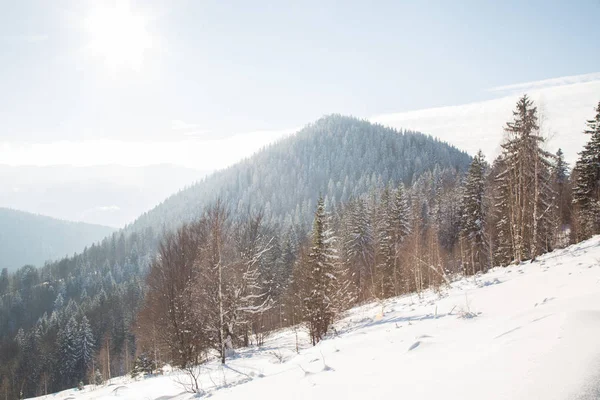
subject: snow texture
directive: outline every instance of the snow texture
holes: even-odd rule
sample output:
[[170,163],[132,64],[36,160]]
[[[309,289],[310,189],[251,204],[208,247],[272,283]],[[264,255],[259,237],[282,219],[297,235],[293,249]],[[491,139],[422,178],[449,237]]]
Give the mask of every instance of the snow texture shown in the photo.
[[540,123],[541,133],[549,139],[548,148],[554,154],[558,148],[562,148],[569,163],[574,164],[578,153],[589,138],[583,132],[586,120],[592,119],[595,114],[594,109],[599,100],[600,86],[600,74],[590,74],[522,85],[514,85],[496,90],[511,94],[497,99],[456,106],[442,107],[382,115],[370,118],[371,121],[395,128],[417,130],[431,135],[449,143],[473,155],[481,149],[489,160],[493,160],[500,152],[500,144],[504,136],[503,128],[512,117],[512,111],[519,97],[526,92],[534,102],[540,114]]
[[[238,399],[375,399],[394,398],[419,399],[598,399],[600,392],[600,236],[578,244],[540,257],[536,262],[495,269],[486,274],[457,280],[439,294],[429,291],[419,298],[415,295],[390,299],[382,303],[373,303],[352,309],[335,326],[335,332],[314,347],[310,347],[305,332],[299,335],[301,344],[300,355],[295,352],[295,332],[292,328],[273,333],[262,348],[241,349],[224,367],[216,360],[201,367],[201,386],[203,395],[215,400]],[[138,380],[117,377],[103,386],[88,386],[83,391],[69,390],[45,398],[58,400],[124,399],[192,399],[194,395],[186,392],[178,382],[185,380],[185,375],[167,371],[166,375]]]

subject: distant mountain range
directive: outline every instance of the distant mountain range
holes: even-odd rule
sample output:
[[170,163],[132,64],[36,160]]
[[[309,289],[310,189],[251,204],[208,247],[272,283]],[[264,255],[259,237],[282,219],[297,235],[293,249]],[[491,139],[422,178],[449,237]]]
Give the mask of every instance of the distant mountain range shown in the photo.
[[[161,166],[127,170],[116,167],[88,168],[88,172],[96,172],[91,179],[86,181],[82,170],[67,183],[57,185],[54,176],[65,173],[68,167],[19,167],[31,177],[19,184],[28,188],[22,198],[23,206],[35,208],[32,203],[59,209],[53,215],[63,215],[96,204],[96,221],[114,221],[106,216],[121,211],[123,205],[147,196],[149,205],[157,202],[157,193],[171,188],[172,195],[125,227],[122,232],[127,236],[132,233],[145,234],[148,228],[156,235],[199,217],[206,206],[217,199],[224,200],[234,216],[261,210],[268,222],[278,227],[295,226],[305,230],[309,229],[318,196],[322,194],[330,207],[364,195],[385,185],[410,184],[424,172],[447,169],[464,172],[472,159],[467,153],[422,133],[410,131],[400,131],[351,117],[330,115],[308,125],[297,133],[268,146],[251,157],[202,179],[196,183],[176,192],[176,186],[192,179],[198,171]],[[16,268],[26,264],[39,265],[82,250],[113,233],[114,229],[103,226],[69,222],[3,208],[0,217],[0,267]],[[122,174],[113,185],[126,184],[118,193],[120,203],[110,198],[110,183],[93,177],[114,175]],[[10,181],[11,167],[0,167],[0,180]],[[43,176],[49,177],[44,187]],[[143,181],[136,186],[136,177]],[[97,188],[98,182],[106,184]],[[150,190],[147,195],[142,188]]]
[[131,222],[144,212],[150,210],[171,194],[192,184],[205,176],[207,172],[171,165],[156,165],[140,167],[130,167],[114,165],[83,167],[62,165],[52,166],[14,166],[0,165],[0,207],[12,208],[72,221],[77,221],[120,228]]
[[113,232],[113,228],[98,225],[70,222],[6,208],[0,208],[0,269],[6,268],[11,271],[28,264],[40,267],[46,261],[54,260],[81,251],[87,246],[102,239]]

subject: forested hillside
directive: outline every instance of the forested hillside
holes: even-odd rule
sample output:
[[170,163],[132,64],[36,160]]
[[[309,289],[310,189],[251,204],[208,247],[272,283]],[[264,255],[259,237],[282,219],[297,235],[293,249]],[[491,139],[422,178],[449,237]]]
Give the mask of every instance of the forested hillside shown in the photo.
[[353,119],[337,116],[325,117],[296,136],[269,147],[253,157],[174,196],[129,227],[76,255],[37,269],[25,267],[13,274],[0,275],[0,390],[12,394],[39,395],[136,371],[153,371],[154,366],[168,363],[189,373],[188,391],[200,393],[195,367],[217,355],[224,363],[235,348],[262,344],[271,330],[302,322],[313,345],[330,335],[332,323],[350,306],[409,293],[421,295],[427,287],[442,292],[457,275],[476,275],[497,267],[528,260],[600,232],[599,168],[600,150],[600,104],[587,124],[590,138],[571,174],[562,152],[548,153],[540,130],[537,106],[524,95],[507,119],[501,155],[489,165],[480,151],[473,159],[455,149],[421,134],[398,132]]
[[[429,220],[435,219],[448,255],[456,261],[458,186],[471,160],[467,154],[423,134],[398,131],[352,118],[333,115],[308,126],[296,135],[268,147],[254,156],[212,176],[170,198],[125,229],[86,249],[78,255],[49,264],[40,269],[24,268],[11,275],[2,276],[0,282],[0,376],[0,386],[13,393],[23,390],[26,395],[45,393],[76,385],[80,381],[100,380],[129,372],[147,339],[138,328],[143,325],[138,316],[148,289],[145,279],[149,266],[166,257],[154,258],[163,237],[161,252],[171,243],[171,256],[182,257],[180,267],[188,267],[185,254],[189,249],[174,239],[188,237],[194,243],[205,243],[184,231],[174,232],[184,223],[207,220],[207,211],[219,198],[224,226],[229,235],[224,243],[231,264],[224,276],[229,276],[228,296],[239,295],[237,307],[260,310],[279,302],[283,314],[283,300],[290,290],[292,271],[302,257],[319,195],[323,195],[322,210],[337,210],[336,227],[347,223],[354,214],[346,210],[358,200],[365,213],[366,229],[382,234],[372,226],[382,213],[392,211],[388,196],[397,196],[402,187],[410,188],[401,200],[407,202],[417,194],[426,203],[414,202],[411,206]],[[363,286],[376,277],[373,262],[380,262],[374,250],[367,260],[355,259],[360,287],[355,290],[357,298],[368,299],[376,288]],[[248,295],[245,291],[268,282],[269,296]],[[385,294],[402,291],[405,286],[396,281],[395,286],[384,287]],[[440,199],[428,199],[433,195],[448,196],[452,201],[443,205]],[[293,313],[279,316],[280,324],[288,324]],[[239,276],[238,265],[248,265],[249,272]],[[246,324],[257,322],[247,316]],[[206,228],[193,228],[197,234]],[[357,237],[350,230],[347,237]],[[237,346],[241,339],[234,337]],[[374,249],[374,242],[366,245]]]
[[252,211],[263,210],[267,222],[282,225],[298,224],[305,226],[311,222],[318,193],[322,194],[328,207],[335,205],[391,183],[396,184],[402,182],[409,187],[423,172],[449,168],[463,173],[470,162],[470,156],[455,148],[421,133],[409,131],[399,131],[365,121],[339,115],[330,115],[310,124],[295,135],[272,145],[250,158],[222,171],[214,173],[197,184],[170,197],[157,207],[142,216],[125,230],[129,232],[140,231],[148,227],[173,227],[199,217],[204,207],[219,198],[231,207],[233,214],[244,214]]
[[52,261],[81,251],[84,247],[101,240],[112,232],[113,228],[97,225],[65,221],[6,208],[0,208],[0,270],[6,268],[11,272],[29,263],[37,267],[41,266],[47,261]]

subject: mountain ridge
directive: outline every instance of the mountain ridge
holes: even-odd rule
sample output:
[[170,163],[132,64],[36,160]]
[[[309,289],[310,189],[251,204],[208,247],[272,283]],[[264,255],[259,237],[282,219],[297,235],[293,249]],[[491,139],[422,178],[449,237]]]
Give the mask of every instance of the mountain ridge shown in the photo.
[[[409,185],[422,173],[434,164],[464,171],[472,158],[467,153],[441,140],[420,132],[392,128],[363,119],[335,114],[329,114],[306,126],[294,134],[276,141],[250,156],[227,168],[214,172],[196,183],[170,196],[150,211],[142,214],[132,223],[124,227],[127,232],[140,231],[150,226],[174,227],[173,221],[179,218],[174,209],[180,209],[179,214],[188,217],[184,222],[199,216],[198,210],[219,198],[232,201],[238,194],[241,199],[235,212],[256,211],[255,204],[264,204],[266,216],[279,225],[288,222],[297,224],[309,223],[312,215],[315,197],[320,193],[333,205],[361,195],[374,187],[380,187],[391,182]],[[284,173],[281,168],[288,168],[293,171],[308,165],[309,169],[321,167],[326,171],[315,177],[310,176],[314,171],[305,170],[303,174],[295,174],[294,184],[290,185],[277,177],[271,170],[267,177],[255,165],[267,164],[278,173]],[[245,183],[253,184],[260,194],[254,196],[246,191],[239,194],[239,188]],[[289,195],[290,191],[301,198],[295,205],[281,199],[282,195]],[[331,150],[341,148],[352,153],[348,157],[322,149]],[[181,204],[181,199],[187,197],[187,204]],[[363,138],[371,135],[372,143]],[[311,165],[314,157],[319,165]],[[218,185],[218,181],[226,181],[224,185]],[[316,141],[315,145],[311,147],[311,141]],[[269,193],[269,188],[277,193]]]
[[5,207],[0,207],[0,252],[3,256],[0,260],[0,269],[6,268],[11,272],[25,265],[42,266],[44,262],[50,261],[82,251],[86,247],[101,240],[116,229],[100,225],[65,220]]

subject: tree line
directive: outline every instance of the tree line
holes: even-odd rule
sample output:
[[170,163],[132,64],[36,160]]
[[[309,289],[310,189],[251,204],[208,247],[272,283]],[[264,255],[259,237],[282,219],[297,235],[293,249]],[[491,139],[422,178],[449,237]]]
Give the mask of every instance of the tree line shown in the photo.
[[[219,200],[198,212],[199,218],[160,235],[149,234],[145,240],[128,241],[115,236],[104,244],[106,250],[115,249],[117,269],[108,264],[105,271],[123,274],[131,264],[125,249],[155,244],[159,250],[148,261],[143,271],[127,271],[138,280],[115,280],[105,275],[85,282],[62,276],[57,295],[31,269],[0,277],[0,297],[14,303],[14,292],[25,298],[33,287],[51,301],[46,315],[4,342],[0,355],[8,362],[0,367],[0,393],[7,396],[41,394],[82,383],[97,382],[148,364],[150,370],[166,362],[195,374],[193,367],[215,356],[224,362],[240,347],[262,344],[270,331],[287,326],[305,325],[313,345],[332,333],[335,320],[353,305],[410,293],[421,294],[425,289],[441,290],[457,277],[483,273],[492,267],[535,260],[539,255],[600,233],[600,103],[585,132],[591,136],[571,172],[560,149],[555,155],[547,151],[535,104],[525,95],[518,101],[511,120],[505,126],[506,135],[500,154],[490,165],[481,152],[474,156],[466,173],[459,168],[437,166],[407,184],[392,180],[374,185],[369,191],[338,203],[322,196],[315,202],[312,229],[268,219],[258,206],[242,214],[231,201]],[[77,302],[68,294],[70,284],[86,287],[86,301]],[[78,259],[82,269],[90,257]],[[128,307],[118,302],[129,297]],[[20,308],[26,315],[27,303]],[[199,391],[193,384],[188,389]]]
[[[267,260],[273,259],[270,241],[277,234],[267,227],[260,228],[260,218],[236,223],[236,229],[225,228],[219,217],[226,214],[221,203],[209,209],[197,223],[183,226],[174,234],[167,237],[150,271],[148,282],[149,291],[141,317],[137,322],[140,329],[140,351],[157,356],[184,369],[208,359],[215,351],[224,363],[229,350],[249,344],[249,338],[254,336],[258,345],[266,332],[279,327],[305,323],[312,343],[316,344],[328,334],[337,316],[353,305],[433,288],[438,291],[458,276],[467,276],[485,272],[493,266],[533,261],[542,254],[589,237],[599,232],[600,140],[600,103],[596,119],[587,122],[591,139],[582,152],[571,176],[561,149],[555,154],[546,151],[534,102],[525,96],[518,101],[511,120],[505,125],[506,136],[501,153],[490,166],[481,152],[475,155],[465,177],[456,171],[437,169],[420,177],[408,191],[403,185],[386,185],[366,195],[328,209],[322,196],[317,202],[312,230],[291,249],[287,267],[280,270]],[[172,243],[178,243],[176,255],[191,255],[186,262],[169,256]],[[249,223],[254,235],[234,234]],[[254,299],[249,305],[240,299]],[[189,240],[190,235],[202,239]]]

